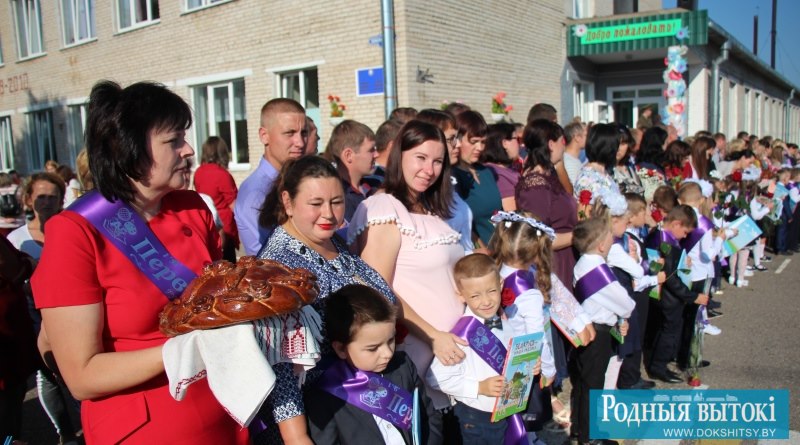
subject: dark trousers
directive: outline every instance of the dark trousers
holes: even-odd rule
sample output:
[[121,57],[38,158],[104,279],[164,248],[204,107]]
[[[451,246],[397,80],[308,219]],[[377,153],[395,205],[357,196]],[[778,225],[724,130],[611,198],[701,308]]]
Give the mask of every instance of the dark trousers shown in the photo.
[[[20,436],[22,421],[23,403],[26,391],[26,380],[15,381],[10,380],[5,383],[5,388],[0,389],[0,437],[5,438],[10,435],[17,440]],[[8,356],[3,359],[10,359]]]
[[788,226],[787,241],[787,249],[792,250],[796,250],[800,245],[800,206],[799,204],[792,214],[792,219]]
[[236,244],[234,240],[230,238],[226,237],[223,242],[222,248],[223,254],[223,259],[231,262],[235,264],[237,259],[236,256]]
[[652,354],[647,368],[649,372],[664,374],[667,370],[667,364],[674,359],[676,354],[681,335],[683,322],[683,310],[685,305],[680,302],[672,301],[665,305],[662,294],[662,299],[657,306],[660,310],[660,324],[655,332]]
[[611,326],[594,323],[596,334],[595,339],[585,347],[577,349],[574,372],[571,376],[573,388],[571,399],[573,413],[577,412],[577,417],[573,416],[577,423],[573,423],[573,435],[577,434],[580,443],[589,442],[589,412],[590,390],[595,389],[602,390],[604,386],[605,374],[609,361],[613,354],[612,342],[614,341],[610,333]]
[[647,326],[650,301],[647,290],[640,292],[634,292],[633,297],[636,304],[636,312],[638,315],[639,338],[642,339],[642,348],[636,350],[631,354],[625,357],[622,364],[618,381],[618,388],[624,388],[629,387],[637,383],[641,378],[642,350],[645,344],[644,339]]
[[[694,334],[694,327],[699,305],[694,303],[690,303],[685,305],[683,310],[682,325],[680,341],[678,350],[677,361],[679,368],[683,369],[687,367],[690,351],[691,341]],[[705,290],[705,280],[701,281],[692,282],[691,290],[702,294]]]
[[503,443],[505,434],[507,427],[507,421],[504,419],[498,422],[491,422],[491,412],[480,411],[458,401],[454,407],[454,414],[458,419],[461,426],[461,433],[462,439],[465,444],[495,445]]

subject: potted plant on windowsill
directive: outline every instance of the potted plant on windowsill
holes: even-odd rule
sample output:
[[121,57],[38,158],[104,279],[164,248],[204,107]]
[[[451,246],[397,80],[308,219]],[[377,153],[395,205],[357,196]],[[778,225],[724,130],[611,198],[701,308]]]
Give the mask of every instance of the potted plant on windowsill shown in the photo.
[[341,102],[340,97],[335,95],[329,94],[328,96],[328,100],[330,104],[330,122],[332,126],[336,126],[344,120],[344,112],[347,108],[345,104]]
[[492,106],[491,110],[492,120],[495,122],[499,122],[504,121],[509,112],[513,110],[513,105],[507,105],[505,102],[506,93],[502,91],[496,94],[492,99]]

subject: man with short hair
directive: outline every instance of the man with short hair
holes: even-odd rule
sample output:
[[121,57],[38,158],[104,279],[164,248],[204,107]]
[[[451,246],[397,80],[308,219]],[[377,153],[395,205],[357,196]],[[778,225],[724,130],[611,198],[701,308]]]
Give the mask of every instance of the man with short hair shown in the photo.
[[580,155],[585,146],[587,134],[587,129],[585,124],[581,122],[574,122],[567,125],[564,129],[564,136],[566,145],[563,157],[563,162],[564,168],[568,176],[570,184],[574,185],[583,164],[580,159]]
[[549,104],[545,103],[538,103],[531,107],[528,114],[527,119],[527,123],[529,124],[535,120],[540,119],[545,119],[557,123],[557,111],[555,107]]
[[361,185],[362,178],[372,173],[378,153],[375,144],[375,134],[370,128],[362,123],[352,120],[345,120],[334,128],[324,153],[324,157],[335,164],[340,176],[345,193],[345,219],[349,221],[360,203],[367,197],[367,191]]
[[241,184],[234,208],[235,217],[240,239],[247,255],[257,255],[271,233],[272,228],[260,227],[258,222],[261,209],[265,199],[284,164],[291,159],[296,159],[304,155],[307,139],[305,111],[301,105],[292,99],[278,98],[268,101],[262,108],[258,133],[260,141],[264,146],[264,153],[256,170]]

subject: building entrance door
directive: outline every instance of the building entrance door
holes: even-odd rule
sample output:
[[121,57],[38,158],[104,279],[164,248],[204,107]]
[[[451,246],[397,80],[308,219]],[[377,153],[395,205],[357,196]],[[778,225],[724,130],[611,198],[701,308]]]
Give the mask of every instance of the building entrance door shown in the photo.
[[653,111],[651,118],[652,123],[655,124],[661,120],[660,111],[665,104],[661,86],[656,85],[641,87],[626,87],[609,89],[612,115],[610,120],[622,124],[634,129],[643,110],[648,107]]

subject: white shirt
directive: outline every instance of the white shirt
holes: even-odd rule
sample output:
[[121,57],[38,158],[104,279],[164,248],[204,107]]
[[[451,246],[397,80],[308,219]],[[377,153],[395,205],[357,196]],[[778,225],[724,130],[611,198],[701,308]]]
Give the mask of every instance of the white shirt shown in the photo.
[[[505,312],[513,331],[513,336],[544,332],[545,319],[544,314],[544,300],[543,295],[537,287],[526,291],[517,296],[513,304],[506,307]],[[552,378],[556,372],[551,342],[545,334],[541,354],[542,366],[542,374],[548,378]],[[519,269],[503,264],[500,270],[500,275],[504,279]]]
[[583,165],[579,158],[574,157],[570,154],[564,151],[563,158],[564,167],[567,173],[570,183],[574,185],[578,177],[580,171]]
[[[624,288],[619,282],[615,281],[604,287],[581,303],[581,305],[594,323],[603,324],[610,326],[616,325],[619,318],[629,318],[635,306],[635,303]],[[579,259],[574,269],[574,279],[576,283],[585,275],[606,261],[599,254],[585,253]]]
[[392,423],[381,418],[373,414],[373,417],[377,424],[379,430],[383,439],[385,445],[406,445],[402,435]]
[[22,252],[31,256],[32,258],[37,260],[41,257],[43,246],[34,240],[33,239],[26,223],[9,233],[7,237],[8,241],[16,248]]
[[[470,347],[459,345],[466,355],[465,359],[461,363],[451,366],[445,366],[438,359],[433,361],[426,375],[426,380],[429,386],[451,396],[456,400],[475,409],[485,412],[493,412],[497,397],[489,397],[478,394],[479,383],[487,378],[500,375],[475,352]],[[502,329],[493,328],[491,331],[503,344],[507,349],[513,336],[513,330],[507,320],[502,320]],[[467,307],[463,316],[471,316],[482,322],[486,320],[476,315]]]
[[[714,267],[714,260],[716,256],[715,246],[713,232],[709,229],[686,255],[691,259],[690,275],[692,282],[702,281],[709,277],[713,278],[715,274]],[[693,208],[699,220],[702,216],[698,210]]]
[[[621,269],[630,275],[634,283],[633,290],[638,292],[653,286],[657,285],[657,276],[651,275],[646,275],[643,267],[641,263],[637,263],[629,253],[625,252],[623,247],[615,242],[610,249],[606,261],[608,265]],[[635,243],[637,251],[639,250],[638,243]]]

